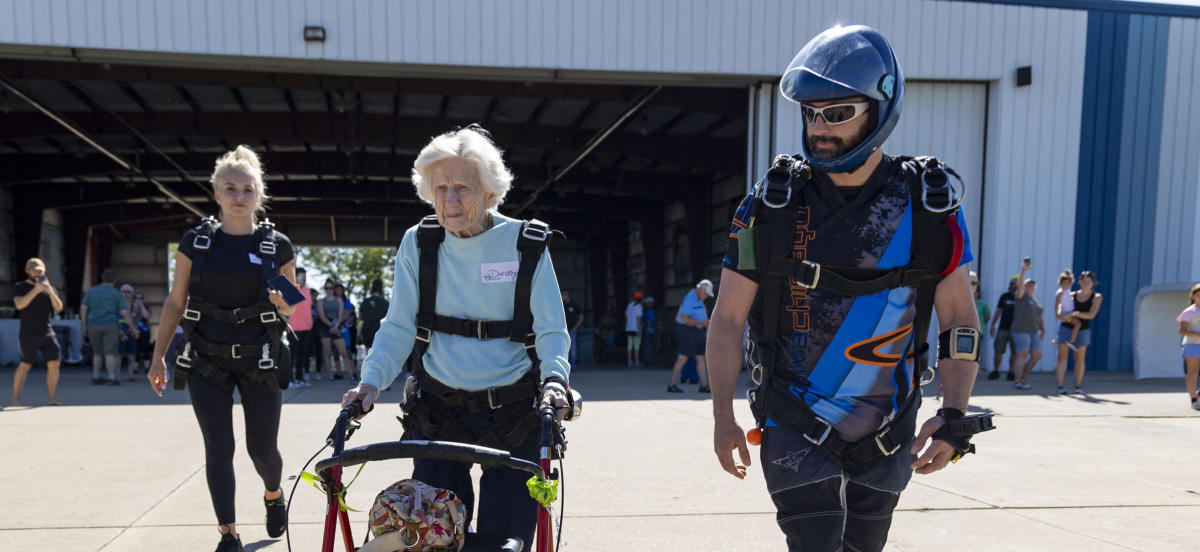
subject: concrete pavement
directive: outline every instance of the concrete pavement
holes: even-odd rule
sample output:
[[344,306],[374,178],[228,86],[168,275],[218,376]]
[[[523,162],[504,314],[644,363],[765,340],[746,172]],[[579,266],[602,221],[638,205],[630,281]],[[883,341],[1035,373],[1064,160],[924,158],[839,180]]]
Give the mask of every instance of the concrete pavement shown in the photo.
[[[976,438],[979,453],[930,476],[915,476],[897,511],[888,551],[1166,550],[1197,550],[1200,489],[1194,466],[1200,447],[1200,413],[1189,409],[1181,380],[1134,381],[1129,373],[1089,373],[1086,396],[1055,396],[1049,374],[1034,374],[1034,391],[1015,391],[1009,382],[978,380],[972,410],[995,412],[997,430]],[[202,442],[185,393],[170,392],[160,399],[142,382],[114,387],[91,387],[86,371],[66,368],[59,396],[71,406],[44,407],[44,370],[33,371],[22,398],[29,408],[5,407],[0,414],[0,461],[5,500],[0,512],[0,549],[74,551],[213,550],[218,536],[204,478]],[[783,550],[784,546],[758,466],[757,449],[750,476],[742,482],[722,473],[711,451],[710,405],[692,384],[684,395],[665,394],[666,370],[581,370],[572,378],[587,399],[583,418],[570,426],[565,481],[564,550],[586,551],[647,549],[712,551]],[[337,411],[335,402],[347,385],[328,382],[286,393],[280,440],[287,478],[319,449]],[[240,448],[237,455],[239,529],[248,550],[287,550],[286,541],[267,538],[263,527],[262,486],[243,448],[240,407],[234,417]],[[366,528],[365,513],[377,491],[410,473],[409,461],[369,464],[348,494],[355,536],[360,542]],[[323,496],[309,486],[299,487],[292,502],[292,550],[316,550],[323,516]],[[394,390],[348,445],[352,446],[398,438]],[[12,369],[0,370],[0,398],[9,396]],[[751,421],[745,401],[738,401],[740,422]],[[925,401],[923,417],[937,408],[937,400]]]

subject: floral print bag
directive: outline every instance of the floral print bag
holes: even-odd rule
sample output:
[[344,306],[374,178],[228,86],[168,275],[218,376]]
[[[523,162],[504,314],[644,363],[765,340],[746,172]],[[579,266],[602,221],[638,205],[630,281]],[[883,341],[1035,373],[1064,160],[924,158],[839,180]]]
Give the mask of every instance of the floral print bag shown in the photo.
[[464,545],[466,512],[463,504],[452,491],[433,487],[414,479],[406,479],[395,483],[378,494],[370,511],[370,529],[373,539],[360,549],[361,552],[390,552],[459,551]]

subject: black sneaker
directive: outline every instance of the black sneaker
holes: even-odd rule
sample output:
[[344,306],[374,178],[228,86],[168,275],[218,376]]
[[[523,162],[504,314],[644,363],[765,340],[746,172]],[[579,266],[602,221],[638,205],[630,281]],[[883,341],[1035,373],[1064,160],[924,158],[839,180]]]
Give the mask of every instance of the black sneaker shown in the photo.
[[998,380],[1001,374],[997,371],[992,371],[988,374],[987,379],[990,380]]
[[97,377],[92,377],[91,380],[91,384],[94,385],[103,385],[105,384],[105,380],[103,378]]
[[222,537],[215,552],[244,552],[244,549],[239,537],[226,533]]
[[1011,381],[1015,381],[1015,377],[1014,375],[1011,371],[1006,373],[1006,380]]
[[676,385],[671,385],[667,387],[667,392],[674,393],[683,393],[684,391]]
[[287,509],[285,499],[281,496],[276,499],[264,499],[266,510],[266,527],[268,535],[274,539],[284,534],[287,528]]

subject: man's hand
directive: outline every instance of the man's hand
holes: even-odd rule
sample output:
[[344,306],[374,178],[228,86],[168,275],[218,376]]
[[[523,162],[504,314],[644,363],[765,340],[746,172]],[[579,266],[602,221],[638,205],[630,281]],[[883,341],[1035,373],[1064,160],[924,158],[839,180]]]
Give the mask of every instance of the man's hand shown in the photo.
[[[739,479],[744,479],[751,464],[751,458],[743,430],[732,416],[717,420],[714,427],[714,450],[721,466],[725,471]],[[731,452],[735,447],[739,452],[741,463],[736,462]]]
[[920,431],[914,440],[911,450],[912,454],[920,454],[923,447],[925,450],[911,466],[918,474],[929,474],[940,470],[946,466],[954,456],[956,451],[950,444],[940,440],[935,440],[925,449],[926,444],[935,432],[945,423],[944,419],[935,415],[923,424]]

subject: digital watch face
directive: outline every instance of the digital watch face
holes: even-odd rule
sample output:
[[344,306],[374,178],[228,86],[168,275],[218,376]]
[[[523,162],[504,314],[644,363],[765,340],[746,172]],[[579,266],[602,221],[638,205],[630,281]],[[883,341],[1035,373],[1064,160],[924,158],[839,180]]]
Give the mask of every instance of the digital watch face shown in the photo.
[[973,353],[974,344],[974,340],[973,336],[965,335],[957,335],[956,350],[957,352],[967,354]]

